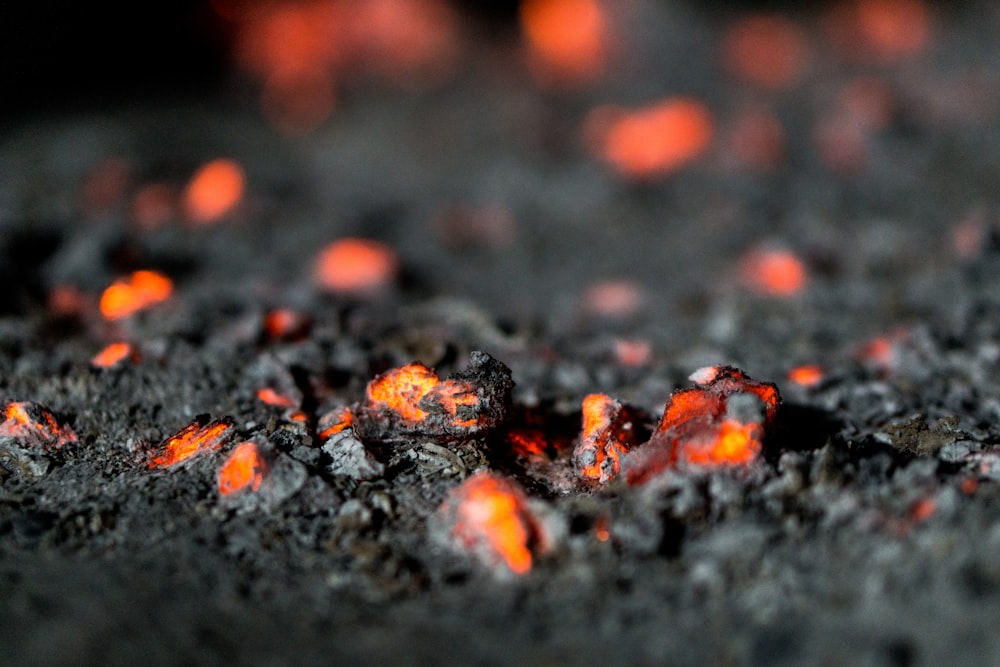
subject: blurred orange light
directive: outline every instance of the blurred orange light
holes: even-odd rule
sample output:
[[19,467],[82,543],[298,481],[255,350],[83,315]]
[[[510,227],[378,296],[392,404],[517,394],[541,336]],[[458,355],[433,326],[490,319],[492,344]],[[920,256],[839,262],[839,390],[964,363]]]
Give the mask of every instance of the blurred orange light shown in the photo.
[[671,173],[701,155],[709,146],[713,133],[713,121],[705,105],[693,98],[675,97],[645,108],[632,111],[624,111],[603,107],[594,110],[585,125],[585,132],[601,157],[624,175],[637,179],[646,179]]
[[218,472],[217,479],[218,488],[221,495],[230,495],[248,488],[254,491],[259,490],[267,470],[267,465],[256,444],[248,441],[237,445],[232,451]]
[[639,311],[642,306],[644,299],[640,286],[635,282],[626,280],[596,282],[585,290],[582,300],[586,311],[597,316],[613,318],[621,318],[630,316]]
[[158,272],[143,270],[134,272],[127,278],[117,280],[103,292],[99,305],[102,315],[109,320],[119,320],[164,301],[170,297],[173,291],[173,284],[171,280]]
[[824,372],[821,366],[815,365],[803,365],[794,368],[788,372],[788,379],[792,382],[802,387],[811,388],[820,384],[824,377]]
[[774,15],[753,15],[741,19],[730,28],[723,38],[722,47],[722,61],[727,70],[740,79],[763,88],[775,90],[788,87],[797,81],[809,59],[809,50],[803,30],[791,19]]
[[745,284],[759,293],[773,296],[786,297],[794,295],[803,290],[808,280],[806,268],[800,259],[788,250],[762,250],[749,252],[742,260],[742,271]]
[[379,242],[367,239],[347,238],[329,244],[320,254],[316,263],[314,276],[317,284],[328,291],[341,293],[356,294],[376,291],[389,285],[393,280],[398,270],[398,262],[396,254],[391,248]]
[[194,174],[186,188],[183,197],[184,212],[189,220],[198,224],[209,224],[231,212],[243,198],[245,185],[245,176],[242,167],[232,159],[220,158],[205,164]]
[[176,194],[170,186],[162,183],[153,183],[142,187],[136,191],[131,200],[130,212],[132,221],[141,229],[150,230],[161,227],[173,219],[176,213]]
[[520,13],[521,26],[527,41],[530,63],[534,74],[543,83],[561,86],[575,86],[591,82],[600,76],[605,70],[608,46],[608,23],[603,9],[597,0],[527,0],[521,4]]
[[97,368],[110,368],[133,356],[134,352],[132,346],[126,342],[116,342],[107,346],[91,359],[91,365]]

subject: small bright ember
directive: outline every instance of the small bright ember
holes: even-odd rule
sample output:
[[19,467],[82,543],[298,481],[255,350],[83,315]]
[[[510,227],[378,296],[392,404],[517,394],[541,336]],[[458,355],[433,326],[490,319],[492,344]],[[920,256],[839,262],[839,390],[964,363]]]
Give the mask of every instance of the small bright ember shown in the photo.
[[763,88],[775,90],[785,88],[795,83],[800,77],[809,59],[809,49],[803,30],[789,18],[773,15],[752,15],[738,20],[727,32],[722,41],[722,60],[725,67],[730,73],[744,81]]
[[97,368],[111,368],[118,365],[127,359],[134,358],[135,353],[132,345],[126,342],[116,342],[110,344],[104,348],[96,355],[91,360],[91,365]]
[[323,415],[319,420],[317,430],[320,439],[325,441],[334,435],[342,432],[352,426],[354,419],[353,413],[349,407],[344,407]]
[[331,292],[347,294],[362,294],[374,292],[389,286],[398,272],[399,264],[396,253],[386,245],[373,240],[354,238],[347,238],[330,243],[318,256],[314,271],[315,281],[321,288]]
[[165,440],[159,447],[160,453],[149,462],[149,468],[167,468],[182,462],[203,451],[214,451],[220,449],[224,440],[229,434],[233,426],[231,420],[222,419],[203,424],[196,420]]
[[626,339],[616,339],[613,345],[613,349],[615,360],[623,366],[633,368],[645,366],[651,361],[653,354],[652,346],[650,342],[646,340]]
[[661,420],[649,442],[631,451],[623,463],[629,484],[645,483],[663,471],[681,465],[707,466],[711,467],[749,464],[757,459],[761,450],[765,429],[775,418],[781,400],[776,385],[753,380],[737,369],[729,366],[717,366],[701,369],[692,374],[695,387],[675,391],[668,400]]
[[480,472],[471,476],[453,491],[438,510],[439,514],[450,528],[451,535],[455,543],[464,550],[471,553],[490,568],[502,567],[517,575],[529,573],[533,563],[533,550],[545,546],[545,537],[541,525],[529,507],[525,494],[514,481],[489,472]]
[[827,19],[827,28],[831,41],[847,58],[891,62],[914,56],[924,51],[931,41],[932,29],[932,17],[929,5],[922,0],[857,0],[853,2],[844,2],[834,7]]
[[107,320],[123,319],[168,299],[173,291],[173,282],[162,274],[154,271],[142,270],[133,272],[129,277],[117,280],[103,292],[100,302],[100,311]]
[[268,405],[285,408],[296,408],[298,404],[296,400],[288,396],[284,395],[269,387],[258,389],[257,396],[258,400]]
[[916,502],[910,509],[910,515],[913,520],[917,522],[925,521],[932,517],[937,508],[934,498],[926,498]]
[[76,433],[67,425],[60,425],[52,413],[41,405],[31,402],[23,401],[21,402],[11,402],[6,405],[3,412],[4,420],[0,425],[0,437],[12,437],[25,443],[49,447],[60,447],[67,444],[77,442]]
[[824,372],[822,367],[818,365],[802,365],[791,369],[788,373],[788,380],[795,384],[803,387],[810,388],[818,386],[824,378]]
[[226,496],[248,489],[258,491],[268,470],[268,466],[256,444],[250,441],[241,443],[234,448],[218,472],[218,488],[221,495]]
[[776,250],[755,250],[746,254],[741,261],[743,283],[755,291],[765,295],[784,297],[792,296],[802,291],[808,281],[808,275],[804,263],[793,253],[786,250],[774,249]]
[[450,380],[442,382],[434,371],[419,363],[412,363],[378,376],[368,385],[366,394],[370,407],[387,408],[398,414],[404,421],[414,423],[424,421],[430,413],[424,409],[427,405],[422,402],[427,397],[433,397],[444,411],[453,418],[456,425],[463,426],[471,426],[475,424],[475,419],[462,419],[459,415],[460,406],[475,406],[478,401],[475,388],[471,384]]
[[591,112],[584,125],[584,134],[591,149],[626,177],[643,180],[664,176],[675,171],[699,156],[709,147],[713,133],[713,120],[706,106],[698,100],[684,97],[673,97],[647,107],[630,111],[609,107],[600,107]]
[[545,461],[548,457],[548,443],[545,435],[541,430],[533,428],[517,428],[510,430],[507,434],[507,441],[514,455],[532,462]]
[[267,312],[264,317],[263,326],[268,337],[273,340],[289,341],[303,338],[308,332],[311,325],[310,317],[300,312],[285,308],[279,308]]
[[521,4],[520,15],[522,30],[527,41],[529,61],[533,73],[540,82],[559,87],[573,87],[590,83],[602,75],[606,65],[609,36],[608,20],[598,0],[527,0]]
[[590,394],[584,398],[582,405],[582,431],[574,452],[574,462],[578,471],[584,478],[604,483],[619,475],[621,458],[636,444],[636,436],[632,421],[625,407],[619,402],[604,394]]
[[183,208],[188,219],[197,224],[209,224],[215,222],[232,211],[243,198],[245,186],[245,175],[241,166],[233,159],[221,158],[209,162],[201,167],[192,177],[183,194]]

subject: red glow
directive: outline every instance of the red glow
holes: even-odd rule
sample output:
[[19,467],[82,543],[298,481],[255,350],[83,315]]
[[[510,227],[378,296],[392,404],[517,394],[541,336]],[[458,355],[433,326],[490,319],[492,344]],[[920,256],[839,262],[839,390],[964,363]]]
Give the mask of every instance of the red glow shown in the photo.
[[126,360],[135,358],[135,353],[131,345],[126,342],[116,342],[107,346],[91,359],[91,365],[97,368],[110,368],[120,364]]
[[232,423],[227,420],[217,420],[204,425],[197,421],[191,423],[164,441],[159,448],[161,453],[153,458],[149,464],[149,468],[164,468],[173,466],[184,461],[201,452],[218,450],[222,445],[224,439],[232,428]]
[[264,318],[264,329],[269,339],[288,341],[303,338],[308,332],[311,322],[307,315],[291,309],[276,309],[267,312]]
[[218,472],[217,481],[220,495],[227,496],[249,488],[254,491],[258,491],[267,472],[268,467],[256,444],[252,442],[243,442],[234,448]]
[[785,88],[795,83],[800,77],[809,59],[810,53],[803,30],[792,20],[780,16],[764,15],[755,15],[742,18],[730,28],[723,38],[722,49],[722,61],[728,71],[742,80],[763,88],[775,90]]
[[264,116],[274,128],[289,136],[296,136],[306,134],[320,127],[332,113],[336,103],[336,96],[334,82],[328,71],[320,67],[313,67],[287,71],[281,70],[273,72],[264,81],[261,96],[261,109]]
[[348,294],[364,294],[374,292],[388,287],[395,278],[398,268],[398,261],[395,251],[383,244],[369,239],[347,238],[329,244],[320,254],[317,260],[314,273],[316,283],[322,288],[332,292]]
[[548,459],[547,451],[548,447],[547,439],[542,431],[530,428],[511,429],[507,436],[507,441],[515,455],[527,460],[536,462]]
[[450,416],[454,426],[471,427],[477,424],[477,419],[464,419],[458,416],[462,406],[476,406],[479,400],[475,387],[467,383],[453,380],[441,381],[435,372],[420,363],[411,363],[378,376],[369,383],[366,392],[368,405],[372,410],[387,409],[399,415],[406,424],[413,425],[425,420],[430,414],[418,406],[425,399],[438,405]]
[[590,313],[601,317],[622,318],[633,315],[641,309],[644,300],[641,288],[636,282],[626,280],[597,282],[588,287],[584,293],[582,299],[584,308]]
[[40,405],[30,402],[11,402],[6,405],[3,412],[4,420],[0,425],[0,437],[11,437],[26,443],[58,448],[67,444],[77,442],[77,436],[71,427],[59,424],[52,413]]
[[59,317],[79,317],[90,311],[93,305],[85,294],[74,286],[68,285],[58,285],[53,287],[48,296],[47,306],[52,314]]
[[110,157],[102,160],[94,166],[88,174],[82,188],[83,207],[86,213],[92,216],[102,215],[107,213],[117,206],[122,200],[131,180],[131,166],[126,159],[119,157]]
[[824,377],[824,372],[821,366],[817,365],[803,365],[794,368],[788,372],[788,380],[802,387],[811,388],[817,386],[821,383]]
[[172,187],[162,183],[154,183],[140,187],[131,198],[130,216],[135,225],[144,230],[151,230],[159,228],[170,222],[176,216],[177,196]]
[[725,419],[716,432],[712,433],[706,439],[692,438],[684,443],[684,458],[688,463],[705,466],[732,465],[745,465],[755,460],[761,450],[762,426],[754,422],[745,424],[735,420]]
[[120,320],[164,301],[171,296],[173,289],[173,282],[162,274],[152,271],[135,271],[127,278],[117,280],[103,292],[100,302],[100,311],[107,320]]
[[318,435],[321,440],[327,440],[332,436],[350,428],[354,420],[354,416],[350,408],[344,407],[326,414],[320,418],[318,425]]
[[744,111],[736,117],[729,129],[728,142],[733,154],[741,164],[755,171],[768,171],[779,165],[785,157],[785,143],[784,130],[778,117],[769,110],[762,108],[752,108]]
[[610,539],[611,535],[609,528],[609,519],[605,516],[601,516],[595,521],[594,528],[594,534],[596,539],[601,542],[606,542]]
[[967,477],[961,481],[960,486],[961,492],[967,495],[975,494],[979,486],[979,480],[974,477]]
[[748,287],[762,294],[781,297],[793,296],[804,289],[808,280],[807,271],[802,261],[792,252],[785,250],[755,250],[745,255],[741,262],[743,280]]
[[533,561],[532,548],[541,536],[540,526],[530,511],[524,492],[512,481],[490,472],[480,472],[473,475],[452,491],[440,510],[452,525],[452,534],[458,544],[481,559],[488,567],[504,566],[515,574],[522,575],[530,571]]
[[232,211],[243,198],[245,186],[245,175],[241,166],[234,160],[223,158],[211,161],[200,168],[192,177],[183,194],[183,204],[185,213],[188,219],[197,224],[209,224],[215,222]]
[[628,111],[605,107],[595,109],[587,119],[584,130],[588,143],[597,154],[625,176],[641,180],[663,176],[675,171],[701,155],[709,146],[713,133],[713,121],[707,108],[700,101],[682,97],[674,97],[644,108]]
[[925,521],[931,517],[936,512],[936,501],[932,498],[925,498],[915,503],[910,510],[910,515],[913,520],[919,522]]
[[932,32],[932,18],[929,6],[922,0],[855,0],[843,2],[835,7],[827,19],[827,32],[834,46],[847,58],[888,62],[912,57],[926,50],[930,43]]
[[614,344],[614,355],[617,362],[623,366],[634,368],[645,366],[649,364],[652,358],[652,346],[650,342],[646,340],[615,339]]
[[529,61],[534,75],[543,83],[558,86],[579,86],[596,80],[605,70],[609,38],[609,26],[603,9],[597,0],[526,0],[521,4],[520,13],[521,27],[527,42]]
[[581,475],[588,479],[604,483],[617,476],[620,471],[620,459],[637,443],[632,423],[621,403],[604,394],[590,394],[584,398],[582,405],[582,432],[574,453],[574,462]]
[[297,401],[290,397],[280,394],[272,388],[269,387],[258,390],[257,395],[258,400],[266,404],[277,407],[288,408],[292,408],[297,407]]

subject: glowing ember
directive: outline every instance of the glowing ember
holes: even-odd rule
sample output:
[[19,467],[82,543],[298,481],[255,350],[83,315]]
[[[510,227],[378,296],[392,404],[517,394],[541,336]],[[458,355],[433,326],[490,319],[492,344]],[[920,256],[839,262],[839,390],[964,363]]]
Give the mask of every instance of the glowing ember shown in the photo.
[[168,299],[174,290],[172,280],[157,272],[151,271],[135,271],[127,278],[117,280],[103,292],[100,302],[100,311],[107,320],[123,319]]
[[518,428],[510,430],[507,434],[507,442],[515,455],[524,459],[534,462],[548,460],[548,444],[544,433],[540,430],[532,428]]
[[0,425],[0,437],[12,437],[26,444],[41,446],[48,448],[56,448],[78,441],[75,432],[67,425],[60,425],[52,413],[37,403],[25,402],[9,402],[4,409],[4,420]]
[[200,224],[208,224],[216,221],[232,211],[243,198],[245,183],[245,176],[242,167],[232,159],[215,159],[201,167],[192,177],[183,194],[183,203],[185,214],[190,221]]
[[650,342],[645,340],[615,339],[613,348],[614,356],[617,362],[623,366],[635,368],[647,365],[652,360],[652,346]]
[[94,216],[106,214],[110,211],[120,202],[131,179],[131,166],[126,159],[119,157],[110,157],[102,160],[94,166],[87,176],[82,189],[83,207],[88,214]]
[[781,164],[785,156],[785,143],[784,130],[778,117],[772,112],[763,108],[750,108],[739,114],[734,120],[729,128],[727,142],[731,153],[741,165],[756,171],[768,171]]
[[806,268],[800,259],[788,250],[756,250],[745,255],[741,262],[742,276],[745,284],[753,290],[766,295],[785,297],[795,295],[804,289],[808,280]]
[[349,408],[346,407],[327,413],[320,418],[318,424],[318,435],[321,440],[327,440],[332,436],[350,428],[354,420],[353,412]]
[[590,394],[584,398],[582,406],[582,432],[573,456],[575,466],[582,476],[588,479],[604,483],[617,476],[620,470],[620,460],[636,443],[636,435],[631,418],[621,403],[604,394]]
[[372,380],[366,390],[366,401],[358,415],[360,435],[378,438],[398,433],[411,432],[442,436],[447,435],[466,435],[497,426],[505,419],[510,407],[510,393],[513,385],[508,368],[485,353],[476,351],[470,354],[470,363],[468,368],[444,381],[440,380],[434,371],[417,362],[388,371]]
[[624,463],[629,484],[645,483],[664,470],[683,464],[697,466],[743,465],[753,462],[760,454],[765,429],[774,419],[781,400],[776,385],[754,381],[739,370],[728,366],[702,368],[693,375],[695,387],[674,392],[666,404],[663,417],[650,441],[627,456]]
[[277,407],[288,408],[296,408],[298,404],[296,400],[288,396],[282,395],[272,388],[268,387],[258,390],[257,395],[258,400],[266,404]]
[[529,60],[534,74],[541,82],[558,86],[575,86],[592,82],[603,73],[607,56],[609,33],[606,16],[598,0],[527,0],[521,4],[520,15],[521,24],[529,49]]
[[582,297],[583,306],[590,313],[601,317],[618,318],[628,317],[639,311],[643,304],[644,298],[640,286],[634,282],[625,280],[595,283],[587,288]]
[[232,420],[225,418],[204,424],[201,420],[196,420],[165,440],[159,447],[160,453],[149,462],[149,468],[164,468],[173,466],[184,461],[201,452],[219,450],[233,427]]
[[60,317],[78,317],[88,312],[92,306],[87,296],[77,288],[70,285],[57,285],[49,292],[47,303],[48,308],[53,315]]
[[788,372],[788,380],[802,387],[810,388],[818,386],[822,381],[824,377],[824,372],[821,366],[815,365],[803,365],[794,368]]
[[935,500],[932,498],[925,498],[915,503],[910,510],[910,516],[914,521],[919,522],[925,521],[933,516],[937,509]]
[[844,2],[834,7],[827,20],[828,33],[832,42],[845,57],[864,60],[893,61],[911,57],[924,51],[930,43],[932,28],[932,17],[928,5],[922,0],[858,0],[854,2]]
[[162,183],[155,183],[141,187],[132,197],[130,204],[130,216],[135,225],[144,230],[152,230],[164,226],[174,218],[176,213],[176,194],[170,186]]
[[601,542],[606,542],[610,539],[611,535],[609,527],[609,519],[605,516],[601,516],[595,521],[594,528],[594,535],[597,540]]
[[731,27],[723,39],[722,54],[723,63],[727,70],[742,80],[767,89],[779,89],[788,87],[797,81],[809,59],[809,50],[802,29],[791,20],[780,16],[756,15],[742,18]]
[[270,339],[287,341],[300,339],[307,334],[311,325],[310,318],[305,314],[289,309],[274,309],[265,314],[263,325],[265,332]]
[[624,175],[636,179],[647,179],[665,175],[677,170],[700,155],[708,148],[713,132],[712,118],[704,104],[694,99],[675,97],[642,109],[627,111],[604,107],[597,109],[589,116],[584,129],[590,145],[601,157]]
[[450,529],[450,533],[458,546],[474,555],[490,568],[503,567],[515,574],[522,575],[530,571],[533,561],[533,550],[546,545],[541,525],[529,508],[527,498],[519,486],[511,480],[489,472],[479,472],[466,479],[461,485],[454,489],[438,511],[440,517]]
[[316,283],[324,289],[332,292],[350,294],[362,294],[374,292],[387,287],[394,279],[399,268],[396,253],[386,245],[373,240],[348,238],[331,243],[320,254],[317,260],[314,274]]
[[226,496],[248,489],[258,491],[268,470],[268,466],[255,442],[242,442],[234,448],[218,472],[218,488],[221,495]]
[[115,366],[128,359],[135,357],[135,353],[131,344],[124,342],[116,342],[107,346],[91,359],[91,365],[97,368],[110,368]]

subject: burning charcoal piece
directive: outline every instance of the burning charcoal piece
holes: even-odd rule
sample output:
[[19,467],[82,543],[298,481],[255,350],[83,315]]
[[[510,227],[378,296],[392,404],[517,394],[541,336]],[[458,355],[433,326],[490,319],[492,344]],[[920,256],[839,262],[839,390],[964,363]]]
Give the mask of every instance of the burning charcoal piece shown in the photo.
[[218,472],[218,487],[220,494],[226,496],[248,490],[258,491],[268,470],[268,466],[255,442],[242,442],[234,448]]
[[542,553],[551,549],[551,540],[541,518],[533,511],[523,490],[513,481],[494,473],[481,471],[468,478],[451,492],[439,509],[432,524],[454,549],[472,555],[500,576],[511,574],[522,575],[528,573],[532,566],[534,553]]
[[385,440],[401,436],[421,435],[437,438],[456,439],[475,435],[496,428],[505,422],[510,410],[513,382],[508,368],[484,352],[473,351],[468,368],[443,381],[430,369],[419,363],[412,363],[380,375],[370,382],[366,391],[366,403],[358,410],[355,430],[362,439]]
[[781,400],[775,384],[754,381],[739,370],[728,366],[703,368],[691,375],[696,387],[675,391],[665,406],[664,415],[649,442],[628,455],[625,464],[629,484],[645,483],[664,470],[681,465],[706,466],[743,465],[754,461],[760,452],[765,429],[774,419]]
[[12,402],[7,404],[4,410],[4,420],[0,425],[0,438],[11,438],[17,441],[20,445],[28,447],[41,447],[47,449],[58,448],[70,443],[78,442],[76,434],[68,425],[60,425],[50,411],[38,404],[30,402]]
[[300,491],[308,475],[305,466],[275,449],[273,443],[265,440],[249,440],[239,444],[230,451],[226,459],[217,472],[217,486],[221,502],[226,506],[241,510],[272,509]]
[[627,409],[619,402],[604,394],[591,394],[584,398],[582,406],[583,418],[582,432],[573,454],[574,463],[580,474],[587,479],[604,483],[620,474],[620,459],[637,444],[632,417]]
[[334,435],[343,431],[351,426],[353,422],[353,413],[349,408],[345,407],[327,413],[320,417],[318,421],[317,429],[319,437],[324,441]]
[[182,462],[203,451],[214,451],[220,449],[227,438],[231,436],[234,425],[232,419],[227,417],[206,423],[206,419],[202,417],[194,421],[161,443],[158,448],[159,453],[148,464],[148,468],[167,468]]

